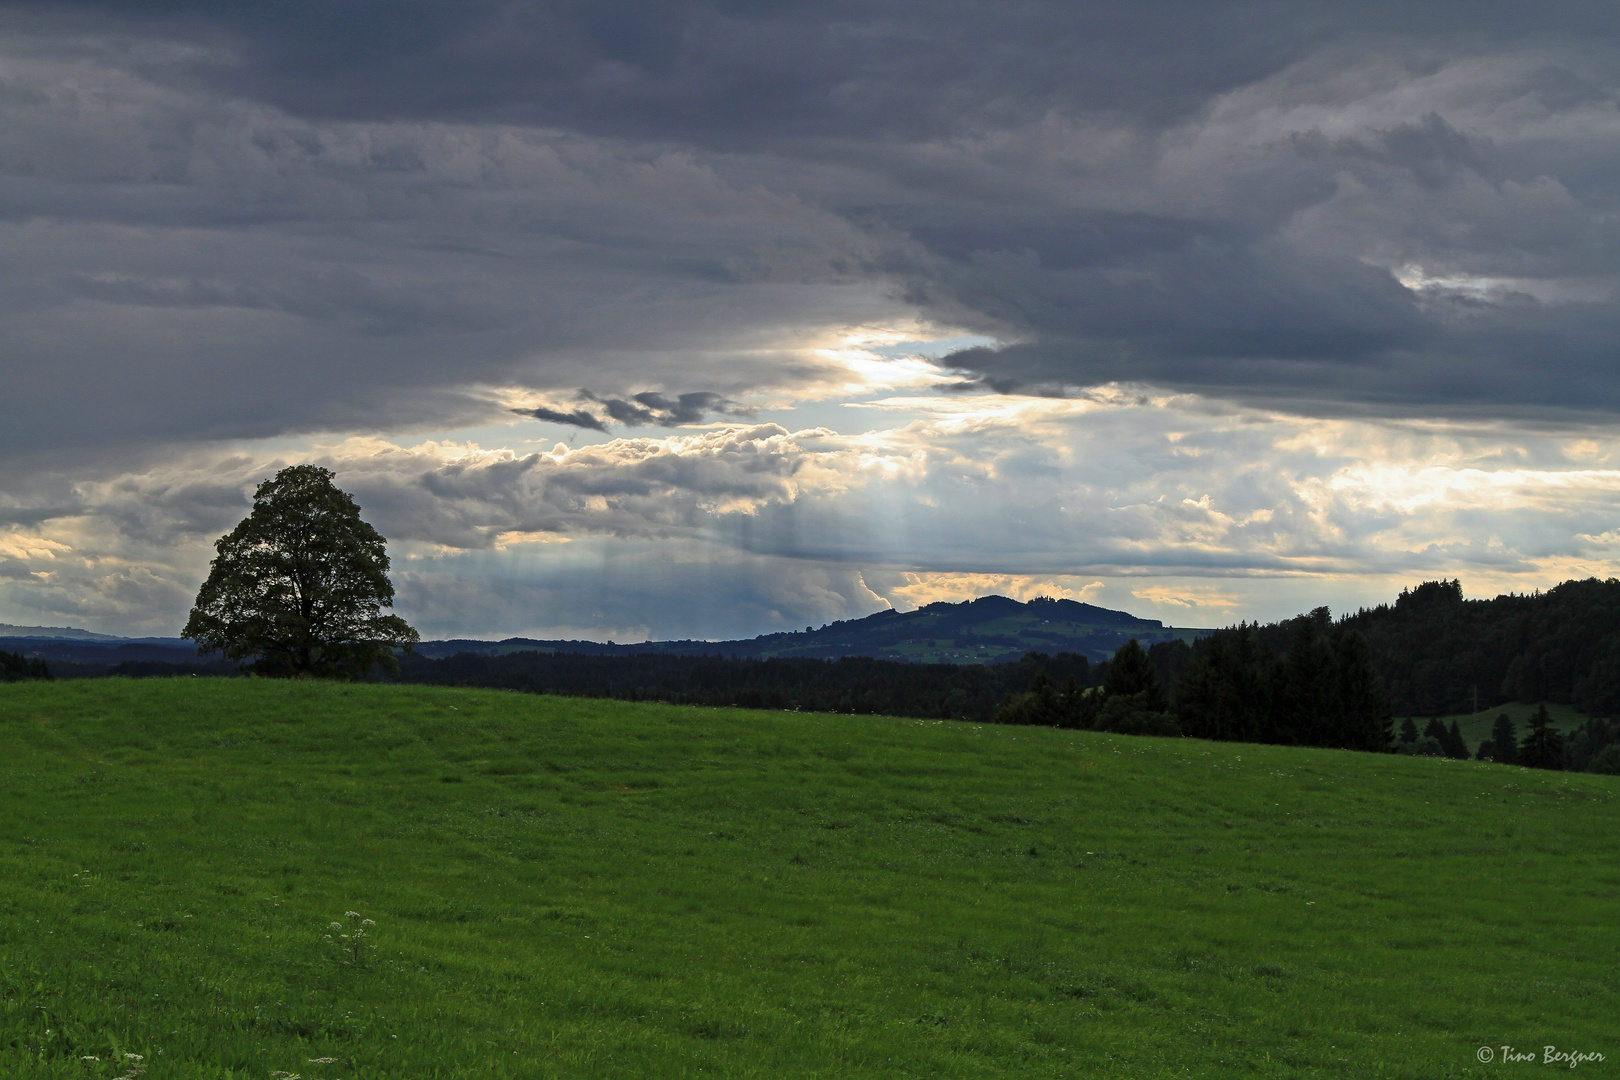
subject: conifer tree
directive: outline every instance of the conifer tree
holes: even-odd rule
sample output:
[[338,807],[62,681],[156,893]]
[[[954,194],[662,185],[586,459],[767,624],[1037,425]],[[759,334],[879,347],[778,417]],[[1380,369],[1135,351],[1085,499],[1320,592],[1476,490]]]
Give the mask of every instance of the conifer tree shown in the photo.
[[1562,735],[1551,727],[1550,717],[1543,703],[1530,718],[1530,730],[1518,752],[1519,763],[1534,768],[1560,770],[1564,768],[1564,743]]
[[1146,652],[1133,637],[1117,650],[1109,666],[1102,688],[1107,696],[1131,696],[1145,693],[1144,706],[1152,711],[1163,711],[1166,704],[1163,692]]
[[1400,742],[1406,744],[1415,743],[1419,737],[1417,729],[1411,717],[1407,717],[1403,722],[1400,729]]
[[1461,732],[1457,721],[1453,720],[1442,743],[1446,750],[1447,756],[1452,759],[1465,760],[1469,758],[1466,741]]
[[1513,723],[1506,713],[1500,713],[1493,724],[1491,741],[1492,747],[1492,760],[1501,763],[1512,764],[1518,761],[1516,729]]
[[1270,688],[1264,659],[1251,625],[1244,623],[1233,629],[1219,631],[1199,643],[1190,662],[1177,681],[1175,691],[1176,716],[1182,728],[1189,736],[1214,740],[1261,741],[1269,728]]
[[1388,696],[1377,673],[1370,648],[1364,636],[1358,630],[1341,628],[1334,636],[1333,649],[1335,663],[1337,715],[1336,729],[1323,745],[1377,752],[1387,752],[1394,741]]

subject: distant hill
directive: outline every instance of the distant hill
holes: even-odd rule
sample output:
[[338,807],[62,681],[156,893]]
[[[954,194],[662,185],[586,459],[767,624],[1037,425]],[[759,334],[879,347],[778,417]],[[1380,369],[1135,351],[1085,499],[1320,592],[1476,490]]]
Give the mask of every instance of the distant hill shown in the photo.
[[119,642],[130,639],[120,638],[114,635],[106,635],[75,628],[61,627],[26,626],[0,623],[0,638]]
[[527,650],[612,655],[647,653],[738,656],[748,658],[835,658],[860,656],[920,663],[1005,663],[1031,652],[1073,652],[1094,661],[1106,659],[1131,637],[1145,646],[1177,639],[1190,642],[1208,630],[1166,627],[1162,622],[1070,600],[1040,598],[1024,603],[998,595],[959,603],[938,602],[910,612],[882,611],[864,618],[831,623],[822,627],[729,641],[655,641],[633,644],[515,638],[494,642],[463,639],[423,642],[416,651],[425,657],[443,657],[462,652],[496,655]]

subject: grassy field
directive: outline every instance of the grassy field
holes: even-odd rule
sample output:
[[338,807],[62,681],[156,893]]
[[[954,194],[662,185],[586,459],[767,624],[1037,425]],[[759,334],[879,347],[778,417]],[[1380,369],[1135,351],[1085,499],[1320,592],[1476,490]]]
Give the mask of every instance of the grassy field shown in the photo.
[[[588,1077],[1490,1077],[1539,1073],[1544,1046],[1607,1055],[1581,1074],[1620,1074],[1620,780],[1477,763],[924,721],[698,709],[415,687],[189,679],[0,686],[0,1074],[10,1077]],[[1500,1062],[1504,1044],[1536,1056],[1536,1064]],[[370,918],[358,949],[341,934]]]

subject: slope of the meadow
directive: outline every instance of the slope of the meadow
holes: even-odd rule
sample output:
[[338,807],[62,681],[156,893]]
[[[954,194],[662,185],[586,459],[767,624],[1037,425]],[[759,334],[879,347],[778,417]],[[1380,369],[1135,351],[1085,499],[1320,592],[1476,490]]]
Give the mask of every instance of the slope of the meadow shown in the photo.
[[[698,709],[419,687],[189,679],[0,686],[0,1075],[48,1077],[486,1077],[1497,1076],[1543,1069],[1544,1048],[1606,1055],[1580,1072],[1620,1072],[1620,780],[1477,763],[926,721]],[[374,920],[358,950],[341,936],[361,918]],[[1503,1064],[1504,1045],[1537,1060]]]

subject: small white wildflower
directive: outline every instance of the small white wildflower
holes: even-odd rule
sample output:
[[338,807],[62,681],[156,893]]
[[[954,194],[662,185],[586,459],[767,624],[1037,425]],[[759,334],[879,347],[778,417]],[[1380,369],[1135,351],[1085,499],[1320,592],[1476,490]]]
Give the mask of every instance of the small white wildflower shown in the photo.
[[320,1057],[322,1058],[309,1059],[308,1063],[321,1064],[329,1064],[336,1063],[338,1059],[331,1057]]
[[360,913],[354,911],[345,911],[345,917],[357,918],[361,918]]
[[374,920],[368,918],[363,920],[362,921],[362,925],[376,925]]
[[142,1055],[127,1052],[124,1054],[124,1058],[139,1061],[144,1059]]
[[99,1056],[91,1055],[85,1055],[81,1056],[81,1060],[90,1061],[98,1061],[100,1060]]
[[342,929],[342,923],[334,921],[329,924],[330,928],[335,929]]

